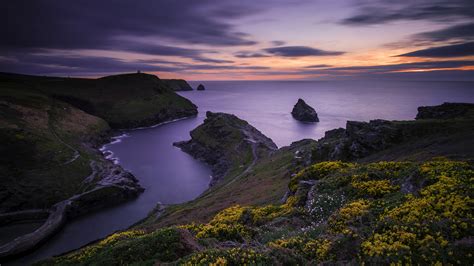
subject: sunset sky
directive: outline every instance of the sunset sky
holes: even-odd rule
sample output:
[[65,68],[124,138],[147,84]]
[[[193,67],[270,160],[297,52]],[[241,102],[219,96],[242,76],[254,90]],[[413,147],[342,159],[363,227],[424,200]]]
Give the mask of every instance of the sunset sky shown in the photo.
[[1,27],[0,56],[0,71],[30,74],[93,77],[139,70],[156,74],[162,78],[183,78],[188,80],[297,79],[344,79],[367,78],[474,80],[474,0],[448,0],[354,1],[280,0],[213,0],[142,0],[138,1],[122,0],[101,1],[93,0],[61,1],[47,0],[17,0],[2,3],[0,14]]

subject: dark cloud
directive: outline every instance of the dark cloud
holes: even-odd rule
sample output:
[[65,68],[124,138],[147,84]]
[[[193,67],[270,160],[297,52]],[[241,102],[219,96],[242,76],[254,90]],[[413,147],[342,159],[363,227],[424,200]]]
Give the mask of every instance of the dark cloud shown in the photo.
[[377,24],[403,20],[422,20],[441,21],[445,22],[450,21],[457,21],[460,19],[470,19],[474,18],[474,1],[470,0],[423,0],[421,1],[375,1],[368,4],[362,4],[356,14],[341,21],[342,24],[351,25],[364,25]]
[[306,46],[285,46],[281,47],[276,47],[264,49],[264,51],[274,55],[286,57],[295,57],[316,56],[324,56],[339,55],[344,54],[344,52],[334,51],[327,51],[314,48]]
[[108,57],[88,56],[71,56],[69,55],[59,56],[51,54],[17,54],[14,56],[0,59],[0,72],[15,72],[27,74],[47,75],[51,75],[70,76],[106,74],[122,72],[134,72],[138,70],[149,72],[185,72],[189,73],[198,70],[265,70],[270,68],[261,66],[242,66],[215,64],[194,64],[157,59],[127,61],[115,58]]
[[314,69],[323,68],[327,68],[332,67],[331,65],[323,64],[319,64],[315,65],[312,65],[304,67],[305,68]]
[[186,71],[193,70],[261,70],[270,69],[269,67],[259,66],[245,66],[225,65],[221,65],[201,64],[190,64],[186,66],[185,67],[184,65],[182,70],[188,70]]
[[474,23],[467,23],[465,24],[461,24],[445,28],[440,30],[425,32],[414,35],[412,39],[419,41],[443,41],[460,40],[467,41],[474,40]]
[[390,49],[393,48],[397,49],[404,48],[412,46],[433,46],[437,43],[444,46],[447,42],[450,43],[455,43],[470,42],[474,41],[474,23],[466,23],[464,24],[460,24],[448,27],[438,30],[419,33],[415,34],[404,40],[387,44],[383,46]]
[[70,75],[76,75],[88,73],[90,75],[96,73],[134,72],[138,70],[152,72],[172,72],[180,70],[182,68],[170,66],[158,66],[141,62],[129,62],[118,59],[107,57],[85,56],[61,56],[61,57],[49,55],[21,55],[5,60],[0,60],[0,72],[15,72],[29,74],[35,74],[42,75],[47,74]]
[[451,45],[429,48],[412,52],[399,55],[397,56],[412,57],[438,58],[462,57],[465,56],[470,56],[474,55],[474,42],[467,43]]
[[240,58],[254,58],[265,57],[269,57],[269,55],[263,53],[257,52],[240,51],[240,52],[235,53],[234,56]]
[[230,46],[255,44],[246,34],[236,31],[230,20],[256,13],[258,9],[251,6],[224,1],[217,2],[209,0],[196,1],[174,0],[147,0],[139,1],[117,0],[112,2],[106,1],[85,0],[79,1],[18,0],[3,2],[0,11],[0,22],[3,26],[0,31],[2,50],[9,49],[34,48],[75,49],[98,49],[123,50],[157,54],[161,54],[164,47],[156,44],[156,39],[178,42],[182,44],[201,44],[217,46]]
[[271,45],[277,46],[281,46],[286,44],[286,42],[284,41],[277,40],[270,42],[273,44]]
[[225,63],[234,63],[234,61],[228,60],[217,59],[202,57],[197,57],[192,59],[195,61],[197,61],[207,63],[214,63],[218,64]]
[[302,73],[305,74],[329,74],[333,75],[348,74],[356,75],[365,74],[376,74],[380,73],[401,72],[409,70],[419,70],[442,69],[447,69],[463,67],[468,66],[474,66],[474,60],[453,60],[451,61],[438,61],[422,62],[408,63],[398,64],[384,65],[362,66],[336,67],[324,69],[316,70],[303,70]]
[[184,48],[173,46],[153,44],[148,43],[134,42],[131,41],[127,42],[119,42],[112,47],[112,46],[103,47],[112,50],[119,50],[145,54],[152,55],[169,56],[194,57],[199,57],[202,52],[201,50]]

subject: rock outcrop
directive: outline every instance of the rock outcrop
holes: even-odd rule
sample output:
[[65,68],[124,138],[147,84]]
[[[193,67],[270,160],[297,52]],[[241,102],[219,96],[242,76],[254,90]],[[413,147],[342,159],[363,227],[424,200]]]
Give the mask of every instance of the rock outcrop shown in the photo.
[[211,185],[226,175],[227,172],[234,166],[242,166],[251,164],[257,159],[270,155],[277,147],[270,138],[265,136],[253,126],[231,114],[207,112],[205,122],[190,132],[191,140],[187,141],[174,143],[174,145],[180,148],[194,157],[207,163],[212,167],[213,175]]
[[298,99],[298,101],[295,105],[291,113],[293,117],[297,120],[304,122],[319,122],[319,119],[315,109],[308,105],[304,100],[300,99]]
[[197,88],[198,91],[204,91],[205,89],[204,85],[203,84],[199,84]]
[[416,117],[417,120],[422,119],[444,119],[465,118],[469,117],[474,119],[474,104],[470,103],[448,103],[446,102],[441,105],[435,106],[426,106],[418,107],[418,113]]
[[174,91],[191,91],[193,90],[191,86],[188,84],[186,80],[180,79],[162,79],[163,82],[167,85]]
[[[450,107],[448,112],[445,106],[424,107],[420,108],[423,114],[419,117],[439,117],[438,119],[419,121],[397,121],[375,120],[369,122],[347,121],[345,129],[341,128],[332,130],[326,132],[324,137],[318,140],[313,153],[313,161],[340,160],[355,160],[369,156],[378,152],[383,151],[400,146],[399,153],[413,154],[414,146],[410,146],[409,143],[417,143],[417,149],[424,150],[431,145],[437,145],[435,151],[442,154],[454,149],[449,144],[441,145],[441,140],[457,142],[459,136],[459,139],[468,139],[469,132],[474,130],[474,124],[470,123],[471,117],[467,115],[470,111],[469,110],[461,112],[459,109],[468,109],[469,105],[459,104],[453,104],[455,111]],[[462,117],[468,119],[457,123],[449,120],[449,118],[459,118]],[[469,154],[466,147],[464,154]],[[444,145],[444,149],[440,147]],[[406,146],[401,147],[402,144]]]
[[390,135],[394,135],[395,130],[391,127],[389,121],[379,120],[375,120],[368,123],[364,122],[348,121],[346,125],[346,129],[337,129],[326,132],[324,137],[319,140],[313,155],[315,160],[351,160],[356,158],[360,158],[368,154],[374,150],[382,149],[382,147],[386,147],[390,141],[386,139],[385,132],[391,132]]

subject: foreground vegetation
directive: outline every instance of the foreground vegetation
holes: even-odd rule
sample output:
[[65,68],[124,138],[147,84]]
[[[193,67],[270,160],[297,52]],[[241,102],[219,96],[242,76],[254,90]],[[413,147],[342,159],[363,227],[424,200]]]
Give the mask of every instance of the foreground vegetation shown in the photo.
[[424,162],[399,162],[347,163],[335,161],[317,163],[305,168],[292,177],[289,187],[291,194],[283,204],[252,206],[236,205],[223,210],[206,223],[190,223],[153,230],[149,228],[135,229],[114,234],[101,241],[69,254],[46,261],[39,264],[74,265],[78,264],[113,265],[137,264],[152,265],[158,262],[189,265],[288,264],[310,264],[326,262],[385,264],[450,264],[465,265],[473,263],[471,240],[473,236],[472,194],[474,166],[470,163],[439,158]]

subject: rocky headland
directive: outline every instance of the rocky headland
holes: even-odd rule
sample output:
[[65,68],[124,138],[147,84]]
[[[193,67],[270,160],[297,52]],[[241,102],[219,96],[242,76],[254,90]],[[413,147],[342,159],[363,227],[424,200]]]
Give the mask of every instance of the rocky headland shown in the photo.
[[162,79],[162,81],[174,91],[192,91],[193,89],[188,83],[186,80],[180,79]]
[[317,114],[314,108],[308,105],[304,100],[300,99],[299,98],[293,109],[291,113],[293,117],[297,120],[304,122],[319,122],[319,119]]
[[236,167],[242,167],[254,164],[257,159],[269,156],[277,147],[270,138],[265,136],[253,126],[231,114],[206,112],[206,118],[203,124],[190,132],[191,140],[187,141],[174,143],[174,145],[180,148],[194,157],[205,162],[211,166],[213,173],[213,177],[211,181],[211,186],[227,174],[230,169]]

